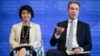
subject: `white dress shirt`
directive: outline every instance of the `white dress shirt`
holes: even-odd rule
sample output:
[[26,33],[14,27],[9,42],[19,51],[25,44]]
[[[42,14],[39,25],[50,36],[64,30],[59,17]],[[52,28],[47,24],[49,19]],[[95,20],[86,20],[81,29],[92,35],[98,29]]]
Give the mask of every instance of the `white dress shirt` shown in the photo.
[[[79,20],[76,19],[74,20],[73,21],[74,25],[73,23],[74,29],[73,28],[74,33],[73,31],[73,37],[72,48],[80,47],[79,46],[77,43],[76,33],[77,27],[77,21]],[[69,18],[68,23],[67,32],[66,39],[67,41],[68,40],[69,36],[69,32],[71,24],[72,19],[71,21]],[[66,40],[66,48],[67,46],[67,42]]]

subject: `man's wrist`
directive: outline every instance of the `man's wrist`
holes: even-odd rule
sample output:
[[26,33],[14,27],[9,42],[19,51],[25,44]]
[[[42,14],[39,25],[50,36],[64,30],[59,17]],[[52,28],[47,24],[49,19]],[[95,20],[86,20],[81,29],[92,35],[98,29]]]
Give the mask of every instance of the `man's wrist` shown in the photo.
[[55,38],[58,39],[60,38],[60,35],[55,34]]

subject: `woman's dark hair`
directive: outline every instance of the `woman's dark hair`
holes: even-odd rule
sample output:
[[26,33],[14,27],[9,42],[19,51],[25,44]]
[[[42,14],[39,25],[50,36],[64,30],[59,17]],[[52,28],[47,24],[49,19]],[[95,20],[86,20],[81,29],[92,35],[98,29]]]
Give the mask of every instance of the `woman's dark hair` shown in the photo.
[[19,12],[19,17],[22,19],[21,15],[23,10],[26,10],[31,13],[31,21],[34,16],[34,12],[31,6],[27,5],[22,5],[24,6],[20,7]]

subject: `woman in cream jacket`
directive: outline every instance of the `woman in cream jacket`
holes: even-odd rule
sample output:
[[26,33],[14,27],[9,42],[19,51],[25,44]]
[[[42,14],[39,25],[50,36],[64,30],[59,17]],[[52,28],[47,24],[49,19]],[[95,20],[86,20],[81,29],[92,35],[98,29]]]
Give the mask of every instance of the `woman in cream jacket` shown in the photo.
[[[16,55],[19,56],[25,56],[26,54],[26,52],[27,48],[23,46],[32,46],[34,48],[38,48],[41,44],[41,33],[40,26],[37,24],[30,22],[33,17],[34,17],[34,13],[32,9],[29,5],[25,5],[23,6],[19,9],[19,15],[22,21],[23,22],[17,23],[19,24],[15,24],[12,26],[12,30],[11,31],[9,40],[11,48],[12,49],[19,47],[20,47],[18,50]],[[36,55],[35,51],[33,55],[35,55],[36,56]]]

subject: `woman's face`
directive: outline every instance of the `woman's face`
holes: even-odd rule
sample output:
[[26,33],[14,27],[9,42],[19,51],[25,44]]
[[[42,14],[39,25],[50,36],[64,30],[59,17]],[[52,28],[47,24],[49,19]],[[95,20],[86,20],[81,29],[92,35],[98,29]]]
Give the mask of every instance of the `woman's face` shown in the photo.
[[25,10],[23,10],[21,15],[22,19],[22,20],[26,22],[26,21],[30,21],[31,17],[31,13],[29,11]]

